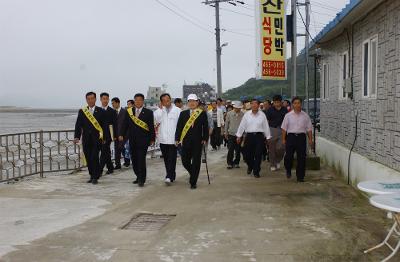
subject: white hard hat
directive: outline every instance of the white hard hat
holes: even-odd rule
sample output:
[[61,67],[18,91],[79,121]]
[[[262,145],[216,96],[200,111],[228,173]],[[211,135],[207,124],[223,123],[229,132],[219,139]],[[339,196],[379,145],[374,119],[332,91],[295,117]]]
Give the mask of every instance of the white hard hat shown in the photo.
[[187,98],[188,102],[189,100],[193,100],[198,101],[198,98],[196,94],[189,94]]
[[233,101],[232,103],[234,108],[240,108],[240,110],[243,106],[242,102],[238,101]]

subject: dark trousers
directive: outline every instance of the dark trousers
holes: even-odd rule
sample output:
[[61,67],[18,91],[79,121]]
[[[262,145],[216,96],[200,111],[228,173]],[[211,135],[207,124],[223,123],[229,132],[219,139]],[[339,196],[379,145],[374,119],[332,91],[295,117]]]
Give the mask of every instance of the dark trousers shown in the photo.
[[147,172],[146,167],[146,158],[147,154],[148,146],[136,146],[131,144],[130,146],[131,152],[131,157],[133,169],[139,183],[143,183],[143,185],[146,181]]
[[214,127],[210,138],[210,143],[212,147],[212,148],[216,149],[217,147],[221,145],[221,127],[217,127],[217,123],[214,123]]
[[101,173],[102,173],[105,166],[107,166],[108,171],[113,171],[114,168],[113,165],[111,158],[111,151],[110,147],[111,141],[107,141],[106,143],[102,144],[101,149],[100,163],[100,167]]
[[228,135],[228,145],[227,164],[230,165],[238,165],[240,161],[240,156],[241,146],[236,142],[237,137],[232,135]]
[[83,150],[87,164],[89,173],[91,179],[99,179],[101,173],[100,164],[99,154],[100,152],[101,146],[99,142],[97,142],[89,140],[90,141],[83,141]]
[[165,166],[167,175],[166,174],[166,178],[172,179],[170,180],[173,181],[176,179],[176,171],[175,173],[176,167],[177,151],[177,147],[173,144],[160,144],[160,147],[164,161]]
[[263,151],[265,147],[265,141],[264,134],[262,133],[247,133],[246,135],[245,142],[246,154],[245,152],[246,161],[249,170],[252,170],[254,175],[259,175],[260,171],[260,166],[261,164]]
[[287,173],[291,174],[292,164],[295,151],[297,156],[297,160],[296,175],[298,180],[304,179],[305,175],[306,159],[306,148],[307,150],[306,141],[306,134],[288,134],[286,141],[286,152],[284,160],[284,163]]
[[186,146],[182,147],[182,154],[181,156],[183,165],[190,175],[190,184],[192,185],[196,185],[199,175],[201,164],[202,143],[198,143],[194,144],[194,143],[189,147]]
[[115,161],[114,160],[116,168],[121,166],[121,156],[124,149],[124,142],[119,141],[115,141],[114,143],[114,147],[115,157],[114,155]]

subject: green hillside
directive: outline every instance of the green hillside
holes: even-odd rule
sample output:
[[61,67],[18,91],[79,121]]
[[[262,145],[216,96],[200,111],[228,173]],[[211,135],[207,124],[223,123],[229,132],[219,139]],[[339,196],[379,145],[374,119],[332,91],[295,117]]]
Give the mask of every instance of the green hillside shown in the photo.
[[[280,94],[282,88],[282,93],[284,97],[290,97],[291,68],[289,65],[288,69],[288,79],[284,81],[258,80],[254,78],[251,78],[245,82],[245,83],[238,87],[228,90],[223,94],[223,98],[233,100],[237,100],[245,96],[251,98],[257,96],[262,96],[266,98],[272,98],[272,96],[276,94]],[[297,59],[297,96],[305,97],[304,83],[305,73],[304,64],[305,58],[303,54],[300,54]],[[310,57],[309,76],[309,93],[310,97],[314,97],[314,59]],[[319,86],[317,86],[317,97],[319,97]],[[288,59],[288,65],[291,63],[291,59]]]

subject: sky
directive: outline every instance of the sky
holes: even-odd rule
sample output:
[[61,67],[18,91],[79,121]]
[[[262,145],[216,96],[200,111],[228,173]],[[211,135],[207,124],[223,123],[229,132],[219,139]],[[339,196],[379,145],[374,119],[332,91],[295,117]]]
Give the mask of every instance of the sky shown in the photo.
[[[73,108],[84,104],[84,94],[88,91],[109,92],[111,97],[119,96],[124,102],[138,92],[146,94],[149,86],[159,86],[166,84],[168,92],[174,97],[182,97],[182,85],[203,82],[216,86],[215,23],[215,8],[203,4],[201,0],[4,0],[0,0],[0,106],[17,106],[47,108]],[[222,79],[224,91],[239,86],[255,75],[255,25],[254,10],[255,0],[243,0],[244,4],[232,5],[228,3],[221,3],[221,44],[228,43],[223,49],[222,62]],[[311,26],[310,33],[315,36],[349,0],[311,0]],[[304,26],[298,17],[298,33],[304,32]],[[304,45],[304,38],[299,38],[299,51]]]

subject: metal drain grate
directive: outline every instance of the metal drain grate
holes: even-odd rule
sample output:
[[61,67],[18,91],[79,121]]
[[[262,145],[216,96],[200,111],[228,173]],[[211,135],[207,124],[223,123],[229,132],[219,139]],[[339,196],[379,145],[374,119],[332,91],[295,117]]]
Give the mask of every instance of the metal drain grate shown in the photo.
[[157,231],[159,230],[172,220],[177,215],[158,214],[144,213],[140,213],[132,218],[128,223],[121,227],[121,229],[133,230],[140,231]]

